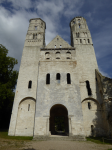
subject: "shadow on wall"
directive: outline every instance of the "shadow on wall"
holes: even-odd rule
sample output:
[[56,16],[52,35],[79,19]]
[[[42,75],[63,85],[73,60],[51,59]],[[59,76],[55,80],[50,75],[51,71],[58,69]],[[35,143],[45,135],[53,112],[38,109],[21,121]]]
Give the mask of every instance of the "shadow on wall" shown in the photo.
[[92,122],[94,124],[92,125],[91,126],[91,136],[96,137],[101,136],[105,136],[105,131],[103,127],[103,120],[102,109],[100,105],[98,104],[97,103],[97,108],[95,113],[95,117]]
[[104,76],[97,70],[96,71],[96,84],[97,98],[102,107],[102,120],[103,128],[105,132],[105,135],[112,138],[112,79],[109,78]]
[[83,118],[84,122],[85,134],[87,136],[102,136],[102,134],[104,134],[102,126],[102,111],[100,105],[97,101],[98,100],[96,100],[92,98],[86,98],[86,99],[82,101]]

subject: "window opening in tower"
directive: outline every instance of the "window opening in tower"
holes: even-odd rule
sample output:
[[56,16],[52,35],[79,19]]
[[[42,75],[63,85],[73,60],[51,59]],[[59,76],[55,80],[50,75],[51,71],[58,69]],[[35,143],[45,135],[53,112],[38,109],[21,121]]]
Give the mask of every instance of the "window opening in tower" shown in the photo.
[[32,86],[32,81],[29,81],[28,88],[31,88]]
[[46,77],[46,84],[50,84],[50,74],[47,74]]
[[35,26],[35,30],[37,30],[37,26]]
[[92,94],[89,81],[86,81],[86,86],[88,94],[88,96],[91,96]]
[[91,104],[92,103],[88,102],[88,109],[91,109]]
[[70,73],[67,73],[67,84],[71,84],[71,80]]
[[61,76],[60,73],[57,73],[56,76],[57,83],[60,83]]

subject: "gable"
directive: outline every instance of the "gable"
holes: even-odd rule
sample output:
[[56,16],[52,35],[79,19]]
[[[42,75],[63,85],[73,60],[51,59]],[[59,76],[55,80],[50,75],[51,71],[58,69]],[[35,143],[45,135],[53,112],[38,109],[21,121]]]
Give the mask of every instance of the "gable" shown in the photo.
[[71,46],[64,40],[58,35],[44,48],[71,48],[73,46]]

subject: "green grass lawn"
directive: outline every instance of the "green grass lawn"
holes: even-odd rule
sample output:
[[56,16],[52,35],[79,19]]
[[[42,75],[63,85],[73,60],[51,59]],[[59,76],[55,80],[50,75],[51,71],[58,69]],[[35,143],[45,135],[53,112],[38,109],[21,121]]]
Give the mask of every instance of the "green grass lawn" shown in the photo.
[[8,139],[19,140],[32,140],[34,138],[32,137],[19,136],[8,136],[8,130],[0,130],[0,138]]
[[[104,143],[102,137],[86,137],[87,141],[89,141],[99,144],[111,144],[112,146],[112,140],[108,140],[104,139]],[[112,149],[108,149],[111,150],[112,150]]]

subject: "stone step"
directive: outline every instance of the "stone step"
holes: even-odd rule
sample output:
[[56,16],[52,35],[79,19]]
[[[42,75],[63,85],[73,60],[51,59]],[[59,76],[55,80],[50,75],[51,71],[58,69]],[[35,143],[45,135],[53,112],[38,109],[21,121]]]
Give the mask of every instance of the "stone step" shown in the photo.
[[52,135],[50,136],[37,136],[32,139],[35,140],[39,141],[44,140],[42,141],[46,140],[44,141],[48,140],[57,141],[57,140],[61,141],[59,140],[64,141],[85,141],[86,140],[84,136],[76,135],[78,136],[62,136]]

